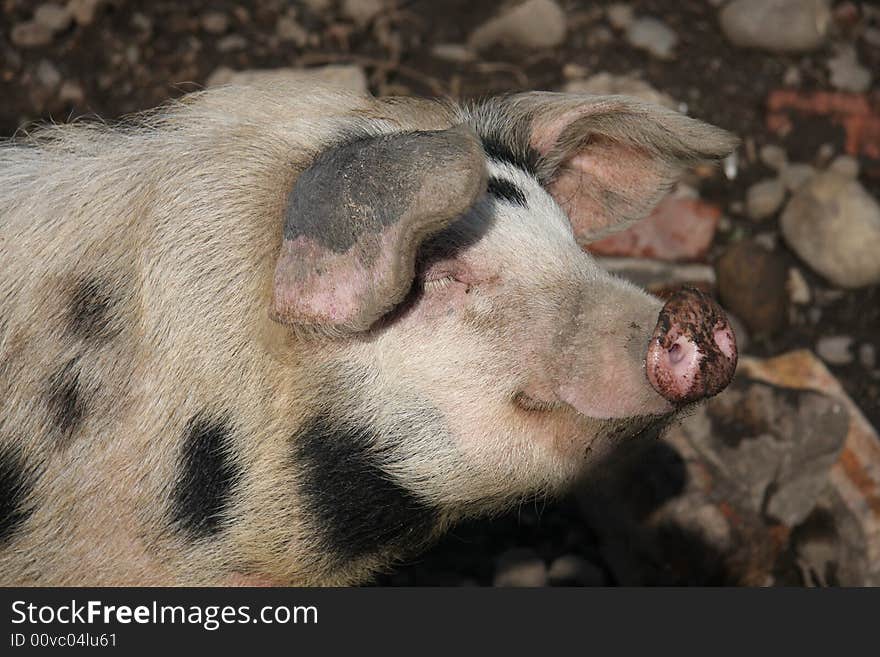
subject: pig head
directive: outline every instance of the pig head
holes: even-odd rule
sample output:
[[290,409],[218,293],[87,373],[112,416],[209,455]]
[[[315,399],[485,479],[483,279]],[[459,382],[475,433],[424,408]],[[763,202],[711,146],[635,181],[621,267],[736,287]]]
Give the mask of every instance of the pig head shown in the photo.
[[169,109],[145,127],[120,133],[70,127],[0,154],[0,212],[4,213],[0,286],[0,494],[0,583],[90,584],[356,583],[429,542],[463,517],[496,511],[530,496],[561,491],[616,446],[726,386],[736,365],[736,345],[723,312],[703,293],[685,289],[665,303],[601,270],[581,246],[646,216],[686,165],[727,155],[735,143],[727,133],[673,112],[625,98],[527,92],[463,105],[415,99],[376,99],[278,84],[210,91]]

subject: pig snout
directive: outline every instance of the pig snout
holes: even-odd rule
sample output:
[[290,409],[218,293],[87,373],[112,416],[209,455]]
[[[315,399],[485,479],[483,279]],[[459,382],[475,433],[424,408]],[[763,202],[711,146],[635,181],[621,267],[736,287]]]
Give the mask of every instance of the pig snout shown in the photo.
[[662,309],[648,348],[646,360],[647,376],[654,389],[667,400],[676,404],[684,404],[715,395],[728,385],[734,373],[737,360],[737,350],[734,334],[723,310],[707,295],[695,289],[685,288],[670,298]]

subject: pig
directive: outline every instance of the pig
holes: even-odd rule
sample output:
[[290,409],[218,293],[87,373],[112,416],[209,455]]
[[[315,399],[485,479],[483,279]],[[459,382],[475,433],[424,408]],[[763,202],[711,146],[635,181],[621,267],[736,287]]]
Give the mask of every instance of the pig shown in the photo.
[[703,293],[685,289],[665,303],[601,270],[582,246],[644,218],[687,166],[724,157],[736,144],[731,134],[675,112],[624,97],[530,92],[461,103],[438,99],[372,98],[328,87],[276,81],[202,91],[117,125],[52,125],[0,147],[0,578],[5,585],[351,585],[364,582],[428,545],[461,519],[497,512],[532,496],[559,494],[616,449],[724,388],[736,367],[736,342],[723,312]]

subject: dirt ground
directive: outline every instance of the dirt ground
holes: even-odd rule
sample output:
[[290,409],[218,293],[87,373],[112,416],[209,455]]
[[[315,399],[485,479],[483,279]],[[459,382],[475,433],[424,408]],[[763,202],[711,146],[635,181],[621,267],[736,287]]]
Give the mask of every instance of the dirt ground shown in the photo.
[[[796,73],[796,88],[803,92],[832,89],[826,64],[831,45],[807,54],[781,55],[731,46],[719,29],[717,3],[706,0],[630,0],[634,14],[660,17],[680,38],[674,59],[662,60],[634,47],[608,24],[604,2],[561,0],[568,22],[568,35],[560,47],[532,51],[494,46],[472,61],[456,62],[437,58],[432,49],[438,44],[464,42],[474,26],[496,14],[505,3],[489,0],[416,0],[399,3],[361,27],[341,14],[337,2],[106,0],[88,24],[70,24],[43,46],[18,48],[9,38],[13,26],[29,20],[38,1],[0,0],[0,137],[10,137],[37,121],[96,116],[109,121],[202,87],[210,74],[221,66],[237,70],[354,62],[367,72],[371,92],[470,97],[515,90],[562,88],[568,72],[634,74],[685,105],[689,114],[731,130],[743,139],[741,166],[733,181],[715,173],[699,188],[701,197],[721,208],[726,218],[707,257],[712,265],[731,243],[758,233],[778,234],[777,218],[758,224],[746,217],[741,206],[748,187],[771,172],[753,156],[765,143],[782,145],[791,161],[821,164],[844,150],[845,130],[829,118],[793,115],[791,130],[783,136],[767,127],[767,98]],[[428,554],[380,581],[398,584],[491,584],[494,557],[512,545],[529,547],[547,559],[572,551],[598,563],[590,538],[592,529],[571,499],[532,503],[502,518],[463,525]],[[839,291],[804,265],[780,238],[775,251],[786,264],[799,266],[811,288],[827,292],[818,324],[807,320],[808,308],[791,312],[783,328],[767,334],[752,335],[747,353],[766,357],[798,348],[813,349],[823,335],[847,335],[856,345],[871,344],[880,354],[880,286]],[[851,363],[829,367],[874,426],[880,426],[880,382],[855,358]],[[849,5],[857,12],[861,3],[835,3],[834,39],[853,43],[860,62],[880,78],[880,49],[850,35]],[[308,39],[304,45],[278,37],[277,20],[292,8]],[[860,155],[860,182],[876,197],[880,196],[880,161]],[[39,76],[44,61],[60,75],[60,86],[70,81],[65,94]],[[213,11],[228,17],[223,30],[206,31],[203,17]],[[878,102],[877,80],[866,95]],[[603,581],[614,584],[614,577],[606,570]]]

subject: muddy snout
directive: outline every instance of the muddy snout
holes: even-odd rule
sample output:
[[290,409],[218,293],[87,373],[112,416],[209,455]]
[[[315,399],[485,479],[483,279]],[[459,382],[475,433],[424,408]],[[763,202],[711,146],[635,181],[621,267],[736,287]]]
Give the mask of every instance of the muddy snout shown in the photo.
[[724,312],[710,297],[696,289],[684,288],[669,299],[660,312],[657,324],[648,347],[646,362],[647,376],[654,389],[667,400],[676,404],[684,404],[715,395],[728,385],[735,371],[737,360],[737,349],[734,334]]

